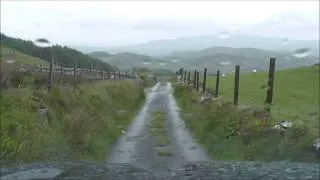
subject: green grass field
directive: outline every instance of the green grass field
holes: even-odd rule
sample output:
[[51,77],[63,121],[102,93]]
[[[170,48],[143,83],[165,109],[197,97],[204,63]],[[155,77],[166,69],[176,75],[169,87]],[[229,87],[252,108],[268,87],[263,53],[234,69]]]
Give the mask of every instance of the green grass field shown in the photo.
[[[278,120],[287,120],[294,121],[301,120],[305,123],[312,123],[311,126],[315,130],[319,130],[319,122],[314,120],[319,118],[319,87],[320,83],[319,74],[319,66],[314,66],[310,67],[304,67],[293,69],[283,70],[275,72],[274,89],[272,111],[272,116]],[[262,106],[266,98],[266,88],[262,88],[262,86],[267,86],[268,73],[258,73],[254,74],[250,73],[240,73],[239,104],[241,106]],[[223,99],[227,101],[233,102],[234,82],[234,75],[229,75],[220,78],[220,92]],[[210,89],[215,89],[216,77],[209,77],[207,84]],[[317,112],[318,116],[314,116]]]
[[[268,161],[279,160],[283,160],[307,162],[318,162],[312,146],[314,140],[319,137],[319,66],[311,66],[279,71],[275,73],[275,81],[273,105],[271,107],[271,115],[256,116],[255,113],[262,109],[262,114],[269,114],[263,110],[266,94],[266,88],[261,88],[267,84],[267,73],[255,73],[257,74],[243,73],[240,76],[240,89],[239,106],[232,106],[233,96],[234,75],[225,76],[220,79],[220,94],[222,98],[212,103],[206,104],[198,104],[201,93],[183,85],[176,85],[174,93],[179,105],[183,109],[181,114],[187,125],[191,129],[194,136],[205,148],[214,159],[229,160],[263,160]],[[287,120],[292,121],[294,125],[286,133],[283,138],[278,133],[270,128],[282,120]],[[213,90],[215,86],[215,77],[208,77],[207,86]],[[249,111],[238,107],[249,107]]]
[[1,46],[1,61],[9,59],[15,58],[17,64],[28,66],[34,67],[38,67],[46,65],[50,64],[48,62],[42,59],[35,57],[30,56],[22,53],[18,51],[13,51],[15,50],[5,47]]

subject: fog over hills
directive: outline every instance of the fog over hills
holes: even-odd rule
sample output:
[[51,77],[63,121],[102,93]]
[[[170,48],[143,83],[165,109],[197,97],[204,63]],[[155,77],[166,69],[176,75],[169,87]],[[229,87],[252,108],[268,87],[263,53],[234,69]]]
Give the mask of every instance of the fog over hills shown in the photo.
[[[132,67],[145,67],[151,69],[166,69],[174,71],[181,67],[188,69],[199,69],[208,68],[209,73],[215,73],[218,69],[223,73],[227,73],[232,71],[235,65],[241,65],[241,71],[250,71],[254,69],[260,71],[266,71],[268,67],[270,58],[274,56],[277,60],[277,69],[284,69],[315,64],[320,60],[315,57],[310,55],[307,49],[300,49],[301,52],[295,53],[284,51],[275,51],[253,48],[234,48],[220,46],[216,47],[212,47],[200,50],[184,51],[178,51],[165,55],[157,57],[132,53],[119,53],[114,55],[94,52],[91,55],[120,68],[125,69]],[[101,54],[98,56],[95,54]]]
[[236,48],[253,48],[270,50],[279,51],[293,51],[300,48],[307,48],[311,50],[312,55],[319,56],[319,40],[292,40],[284,38],[284,39],[279,38],[258,36],[246,35],[236,35],[234,36],[230,35],[230,37],[224,38],[213,36],[207,36],[185,37],[167,40],[162,40],[152,41],[144,43],[134,45],[105,49],[111,53],[126,52],[130,52],[149,55],[154,56],[160,56],[168,54],[177,51],[182,51],[199,50],[216,46],[220,46]]
[[[270,57],[277,57],[277,68],[287,68],[311,64],[317,61],[319,54],[319,2],[313,1],[189,1],[182,2],[174,1],[137,1],[133,2],[113,1],[92,1],[89,6],[87,2],[55,1],[37,2],[29,1],[27,2],[7,2],[1,3],[1,14],[2,22],[1,31],[11,37],[18,37],[23,39],[34,40],[40,38],[48,39],[52,44],[59,44],[77,49],[110,63],[116,65],[120,68],[129,68],[133,66],[167,69],[176,69],[180,67],[199,68],[206,66],[214,71],[215,68],[227,69],[237,64],[242,64],[242,70],[253,68],[264,69]],[[295,56],[295,51],[303,51],[302,55]]]

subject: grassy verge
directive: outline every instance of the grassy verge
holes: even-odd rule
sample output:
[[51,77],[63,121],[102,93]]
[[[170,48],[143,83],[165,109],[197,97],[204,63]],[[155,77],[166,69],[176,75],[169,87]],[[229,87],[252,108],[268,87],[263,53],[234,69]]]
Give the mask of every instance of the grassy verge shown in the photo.
[[[154,139],[155,141],[155,145],[158,147],[164,147],[170,145],[171,142],[169,136],[168,138],[168,134],[166,126],[166,113],[163,111],[157,111],[152,114],[153,119],[152,120],[151,127],[149,131],[149,132]],[[158,155],[161,156],[171,156],[174,154],[168,150],[164,149],[160,149],[158,152]]]
[[[144,100],[144,94],[142,89],[137,87],[136,83],[132,81],[96,81],[89,83],[82,83],[75,87],[67,84],[54,86],[49,93],[41,87],[35,89],[30,87],[5,89],[1,93],[1,137],[0,148],[1,152],[0,157],[4,164],[20,161],[49,160],[53,160],[69,158],[81,158],[100,161],[104,160],[107,152],[109,148],[121,134],[121,130],[126,128]],[[48,109],[48,114],[43,114],[39,113],[39,107],[44,107]]]
[[[200,93],[194,91],[192,88],[181,85],[176,85],[174,93],[179,105],[183,110],[182,115],[187,125],[201,144],[206,148],[208,152],[214,159],[239,160],[262,160],[266,161],[277,160],[283,160],[307,162],[319,162],[312,148],[312,143],[319,135],[319,124],[318,120],[319,116],[319,102],[315,99],[319,99],[319,77],[315,75],[319,72],[319,67],[310,67],[280,71],[276,73],[274,103],[271,107],[271,114],[268,113],[263,106],[265,91],[259,89],[265,81],[266,74],[244,74],[240,76],[240,107],[244,106],[249,108],[241,109],[234,106],[230,103],[232,98],[233,82],[232,77],[223,77],[221,80],[221,94],[223,98],[210,104],[198,104]],[[288,130],[283,138],[278,132],[271,130],[272,125],[284,119],[294,122],[293,127]],[[209,86],[213,86],[212,81],[209,81]]]
[[[276,118],[290,120],[298,119],[309,121],[313,114],[319,112],[319,90],[320,92],[319,66],[313,66],[307,67],[277,71],[275,74],[273,103],[272,108],[272,115]],[[240,81],[239,104],[246,106],[262,106],[266,98],[267,73],[260,72],[255,74],[247,73],[240,74]],[[220,78],[220,93],[224,100],[228,101],[232,101],[233,99],[234,75],[229,75]],[[207,85],[214,90],[216,77],[209,77]],[[319,128],[319,122],[318,125],[313,128]]]

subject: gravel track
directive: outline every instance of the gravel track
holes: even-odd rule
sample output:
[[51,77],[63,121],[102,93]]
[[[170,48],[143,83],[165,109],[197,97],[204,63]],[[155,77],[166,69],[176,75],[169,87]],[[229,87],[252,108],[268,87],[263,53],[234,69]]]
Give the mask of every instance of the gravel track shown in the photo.
[[[159,171],[170,169],[175,169],[188,162],[205,161],[209,159],[200,146],[193,140],[191,135],[185,127],[184,122],[180,119],[178,111],[179,110],[172,95],[172,88],[170,83],[157,83],[148,93],[146,102],[139,113],[131,126],[125,134],[118,141],[109,155],[106,161],[108,163],[129,163],[140,167],[156,169]],[[149,134],[149,128],[152,117],[152,112],[162,111],[166,113],[166,121],[168,136],[170,139],[171,143],[165,147],[157,147],[154,142],[153,138]],[[168,151],[173,154],[169,156],[160,156],[156,154],[162,150]]]

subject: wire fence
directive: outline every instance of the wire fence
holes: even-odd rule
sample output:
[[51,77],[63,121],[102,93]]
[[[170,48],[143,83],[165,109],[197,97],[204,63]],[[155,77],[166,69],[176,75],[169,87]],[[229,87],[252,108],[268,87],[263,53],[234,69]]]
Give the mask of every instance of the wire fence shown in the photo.
[[[54,81],[61,82],[59,81],[64,81],[76,83],[83,81],[92,80],[133,80],[137,81],[138,85],[141,86],[143,85],[143,81],[140,77],[138,73],[139,71],[134,72],[134,71],[128,72],[130,71],[122,72],[118,70],[109,71],[93,69],[76,68],[76,62],[73,68],[67,68],[60,66],[54,66],[52,63],[48,66],[35,66],[16,64],[5,63],[1,62],[1,87],[3,87],[9,80],[11,78],[19,72],[22,76],[26,76],[26,74],[36,74],[41,75],[47,77],[48,89],[50,89]],[[22,85],[18,85],[19,88]]]
[[[204,68],[202,77],[199,76],[201,76],[200,72],[196,69],[192,71],[190,70],[186,71],[181,68],[180,69],[180,70],[176,72],[176,75],[178,75],[178,80],[179,82],[192,87],[198,91],[201,92],[205,93],[207,89],[208,85],[207,84],[207,68]],[[263,88],[267,89],[265,103],[270,104],[272,104],[273,98],[274,79],[275,69],[275,58],[270,58],[270,62],[269,69],[267,85]],[[240,65],[236,65],[235,68],[234,75],[233,96],[233,101],[234,105],[238,105],[239,101],[239,95],[240,71]],[[216,75],[215,85],[213,93],[215,98],[218,98],[220,94],[220,83],[221,73],[219,70],[215,73]]]

